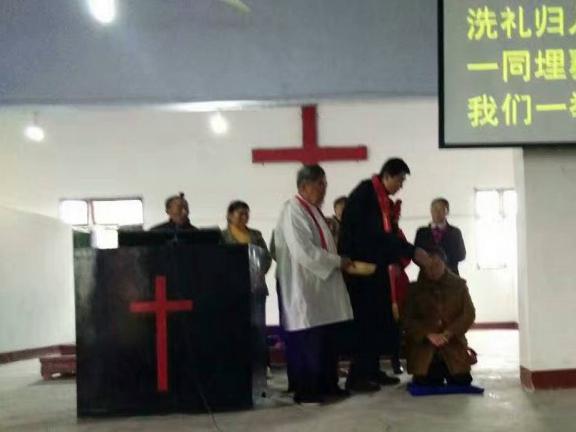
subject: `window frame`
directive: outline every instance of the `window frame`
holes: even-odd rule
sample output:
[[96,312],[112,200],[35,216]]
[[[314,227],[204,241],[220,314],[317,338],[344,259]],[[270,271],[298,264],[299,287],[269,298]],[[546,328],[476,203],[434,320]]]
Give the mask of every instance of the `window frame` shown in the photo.
[[[88,228],[92,226],[115,227],[119,228],[122,227],[135,226],[144,227],[145,223],[144,200],[142,196],[123,196],[119,197],[108,197],[74,198],[63,198],[59,200],[59,210],[61,204],[66,201],[82,201],[87,203],[88,220],[88,224],[68,224],[74,228]],[[140,201],[142,208],[142,223],[140,224],[123,225],[115,224],[97,224],[94,218],[94,203],[99,201]],[[59,219],[63,221],[60,214],[59,215]]]

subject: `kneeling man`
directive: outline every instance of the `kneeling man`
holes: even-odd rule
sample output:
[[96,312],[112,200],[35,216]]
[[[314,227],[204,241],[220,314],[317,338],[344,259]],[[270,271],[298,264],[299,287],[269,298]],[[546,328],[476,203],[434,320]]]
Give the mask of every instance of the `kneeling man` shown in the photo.
[[405,329],[408,373],[413,374],[413,383],[418,385],[441,386],[445,381],[450,385],[470,385],[472,378],[470,374],[470,361],[465,333],[469,330],[475,320],[475,309],[469,294],[466,281],[448,270],[444,264],[446,254],[439,248],[434,248],[428,251],[436,264],[420,272],[417,282],[410,285],[403,315],[403,324]]

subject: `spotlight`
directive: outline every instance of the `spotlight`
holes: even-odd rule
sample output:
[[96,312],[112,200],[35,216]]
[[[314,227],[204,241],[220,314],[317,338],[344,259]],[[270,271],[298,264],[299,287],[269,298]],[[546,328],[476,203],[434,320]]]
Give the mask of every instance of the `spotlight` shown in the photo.
[[116,0],[88,0],[88,7],[90,12],[95,19],[102,24],[105,25],[111,24],[116,18],[117,13],[117,9]]
[[26,137],[30,140],[36,142],[40,142],[44,141],[45,137],[45,133],[43,129],[40,127],[36,125],[32,124],[32,125],[27,126],[24,132]]
[[31,141],[36,142],[40,142],[44,141],[45,137],[45,132],[43,128],[39,126],[38,119],[38,114],[33,112],[32,116],[32,120],[30,124],[24,129],[24,136]]
[[218,135],[222,135],[227,133],[229,127],[228,122],[224,116],[219,112],[217,112],[211,116],[210,121],[210,125],[214,133]]

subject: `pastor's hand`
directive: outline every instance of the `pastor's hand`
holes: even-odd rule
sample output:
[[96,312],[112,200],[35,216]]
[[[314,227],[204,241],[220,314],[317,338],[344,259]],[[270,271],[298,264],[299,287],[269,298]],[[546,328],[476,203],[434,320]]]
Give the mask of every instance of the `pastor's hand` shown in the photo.
[[341,262],[340,266],[341,270],[346,271],[349,269],[354,267],[354,265],[353,261],[349,258],[344,256],[341,257]]
[[424,249],[417,247],[416,246],[414,253],[414,257],[413,259],[416,264],[421,267],[425,268],[430,266],[431,264],[431,259],[429,255]]

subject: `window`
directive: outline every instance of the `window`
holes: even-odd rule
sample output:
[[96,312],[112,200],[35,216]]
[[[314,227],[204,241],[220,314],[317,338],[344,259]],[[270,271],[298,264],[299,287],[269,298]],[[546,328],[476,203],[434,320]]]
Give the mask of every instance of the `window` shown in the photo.
[[120,226],[135,225],[143,225],[143,205],[141,200],[137,199],[133,199],[129,200],[92,200],[92,212],[94,224],[101,225],[116,225]]
[[115,248],[118,246],[117,231],[119,227],[134,227],[141,228],[144,222],[143,217],[143,202],[141,198],[127,198],[125,199],[83,199],[61,200],[59,208],[59,214],[62,221],[79,229],[84,229],[92,231],[92,245],[97,248]]
[[64,223],[72,225],[89,225],[88,202],[81,200],[64,200],[60,202],[60,206],[59,210],[60,218]]
[[516,253],[516,226],[517,198],[516,191],[509,189],[494,189],[490,190],[479,190],[475,191],[476,226],[477,264],[480,269],[499,269],[509,267],[513,265]]

